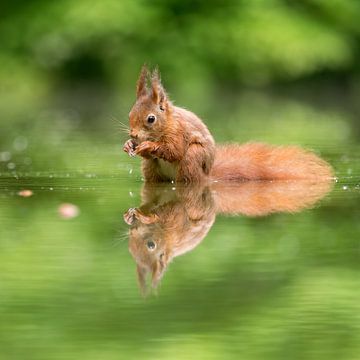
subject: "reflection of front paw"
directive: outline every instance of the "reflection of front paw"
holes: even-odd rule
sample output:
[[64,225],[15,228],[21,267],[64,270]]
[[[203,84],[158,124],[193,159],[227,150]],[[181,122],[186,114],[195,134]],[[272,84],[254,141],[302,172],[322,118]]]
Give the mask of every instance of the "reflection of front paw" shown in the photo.
[[136,210],[135,208],[131,208],[126,212],[125,212],[123,216],[125,223],[129,224],[127,225],[132,225],[136,218]]
[[123,149],[129,156],[134,157],[136,155],[135,151],[136,147],[136,143],[131,139],[130,139],[125,142]]

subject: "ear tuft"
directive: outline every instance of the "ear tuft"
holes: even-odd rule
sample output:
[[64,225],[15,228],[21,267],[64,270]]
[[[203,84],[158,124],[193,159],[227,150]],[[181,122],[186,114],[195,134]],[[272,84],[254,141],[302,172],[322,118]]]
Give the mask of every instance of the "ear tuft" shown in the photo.
[[136,94],[137,98],[138,98],[147,94],[147,80],[150,75],[148,68],[146,64],[145,63],[142,67],[137,83]]
[[167,104],[167,97],[166,92],[164,88],[161,83],[158,67],[156,67],[153,71],[151,77],[151,96],[154,103],[164,109],[166,109],[165,108]]

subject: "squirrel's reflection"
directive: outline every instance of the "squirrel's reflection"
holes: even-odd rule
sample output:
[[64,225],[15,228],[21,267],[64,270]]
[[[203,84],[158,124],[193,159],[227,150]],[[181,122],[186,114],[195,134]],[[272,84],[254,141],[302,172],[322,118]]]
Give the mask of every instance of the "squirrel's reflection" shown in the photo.
[[312,206],[319,200],[328,193],[332,186],[332,182],[313,183],[304,181],[284,182],[279,181],[273,182],[246,182],[229,184],[215,183],[208,185],[184,186],[175,188],[170,184],[157,185],[145,184],[142,190],[142,205],[138,208],[130,208],[124,215],[125,222],[130,225],[129,236],[129,250],[136,262],[139,285],[143,294],[147,294],[146,275],[151,274],[152,288],[156,288],[168,265],[174,257],[181,255],[195,248],[204,238],[215,221],[216,214],[224,214],[254,216],[263,216],[278,212],[290,212],[294,213]]

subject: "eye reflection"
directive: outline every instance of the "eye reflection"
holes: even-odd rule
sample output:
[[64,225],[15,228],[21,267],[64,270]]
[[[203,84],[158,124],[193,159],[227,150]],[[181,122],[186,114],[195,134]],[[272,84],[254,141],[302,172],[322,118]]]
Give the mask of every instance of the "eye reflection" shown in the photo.
[[152,241],[148,241],[146,245],[149,250],[151,251],[155,250],[156,246],[156,243]]

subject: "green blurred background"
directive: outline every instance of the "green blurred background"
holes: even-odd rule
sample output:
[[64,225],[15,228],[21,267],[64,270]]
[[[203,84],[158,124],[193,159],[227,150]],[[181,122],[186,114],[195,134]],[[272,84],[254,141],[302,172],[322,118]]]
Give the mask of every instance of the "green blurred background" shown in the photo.
[[[126,359],[131,358],[228,359],[358,359],[360,351],[359,267],[360,111],[360,2],[356,0],[226,0],[220,1],[160,0],[26,1],[14,0],[0,2],[0,349],[0,357],[6,359]],[[142,300],[137,287],[134,262],[128,253],[122,214],[126,209],[140,205],[141,176],[138,159],[130,159],[121,150],[127,136],[120,131],[119,122],[127,123],[127,115],[135,99],[135,84],[142,63],[159,66],[165,86],[175,103],[192,110],[205,120],[218,142],[258,140],[279,144],[297,144],[313,149],[333,165],[339,180],[332,194],[321,203],[321,207],[296,215],[279,214],[263,219],[231,218],[220,217],[203,243],[194,251],[175,260],[165,277],[158,297]],[[57,206],[64,202],[74,203],[80,207],[80,216],[67,222],[58,217]],[[17,196],[20,189],[32,189],[35,195],[27,200]]]
[[[10,151],[17,171],[48,169],[51,162],[61,169],[79,169],[79,156],[67,152],[72,141],[91,152],[94,144],[109,151],[102,159],[110,167],[119,156],[111,145],[123,143],[127,136],[117,131],[118,121],[127,122],[127,114],[134,100],[135,81],[142,64],[159,65],[164,84],[177,104],[189,108],[204,118],[218,141],[262,140],[278,143],[300,143],[316,149],[357,143],[360,135],[358,118],[360,85],[359,51],[360,27],[360,3],[355,0],[314,0],[190,1],[186,0],[152,1],[127,0],[81,1],[2,1],[0,7],[0,127],[1,151]],[[25,146],[28,153],[27,159],[17,156]],[[2,172],[8,170],[6,163],[1,162]],[[39,156],[45,151],[49,156]],[[14,141],[19,137],[14,149]]]

